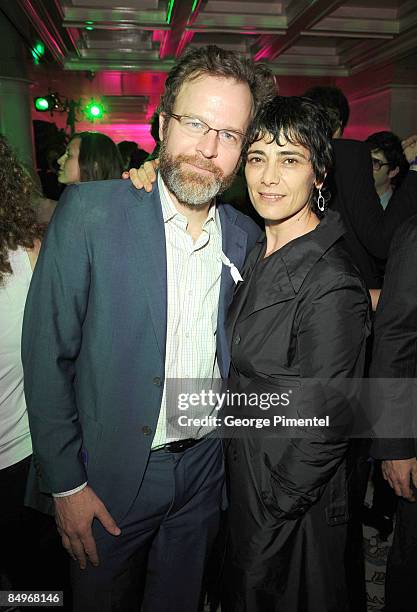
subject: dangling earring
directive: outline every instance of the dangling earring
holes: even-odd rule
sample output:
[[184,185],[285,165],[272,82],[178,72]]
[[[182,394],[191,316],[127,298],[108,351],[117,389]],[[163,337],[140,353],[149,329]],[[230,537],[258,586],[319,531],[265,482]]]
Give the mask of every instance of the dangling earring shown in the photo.
[[322,194],[321,188],[318,188],[317,205],[318,209],[322,212],[324,212],[325,208],[325,199],[323,195]]

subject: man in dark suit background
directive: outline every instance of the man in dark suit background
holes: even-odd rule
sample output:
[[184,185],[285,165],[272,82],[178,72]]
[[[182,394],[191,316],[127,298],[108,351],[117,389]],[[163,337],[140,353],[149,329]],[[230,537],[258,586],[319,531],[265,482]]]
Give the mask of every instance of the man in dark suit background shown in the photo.
[[[350,111],[348,100],[338,87],[318,86],[305,91],[304,95],[322,106],[327,112],[332,122],[334,165],[333,170],[327,180],[330,191],[329,207],[339,212],[346,229],[345,244],[369,291],[373,310],[377,307],[382,281],[380,260],[386,260],[392,235],[401,222],[417,212],[417,199],[415,191],[415,176],[407,177],[394,195],[385,212],[381,207],[374,183],[370,150],[368,145],[360,141],[341,138],[349,119]],[[349,533],[346,552],[346,564],[349,588],[350,608],[353,612],[365,612],[367,610],[362,528],[363,508],[369,474],[369,440],[352,440],[349,458],[351,475],[350,480],[350,516]]]
[[[386,269],[382,293],[375,316],[374,331],[375,338],[370,373],[371,377],[394,379],[417,379],[417,216],[413,216],[400,227],[393,238]],[[393,543],[388,556],[385,590],[385,612],[405,612],[413,608],[415,586],[417,579],[417,505],[416,500],[417,478],[417,444],[415,439],[393,439],[382,438],[374,440],[370,453],[382,462],[383,475],[399,497],[397,508]],[[413,433],[411,416],[415,413],[415,405],[408,411],[397,405],[391,405],[392,417],[403,419],[402,427]],[[405,150],[407,157],[411,163],[410,170],[417,178],[417,137],[409,139]],[[414,397],[410,392],[410,403]]]
[[379,260],[386,260],[392,236],[401,223],[411,216],[417,213],[417,200],[416,193],[417,183],[415,173],[408,173],[400,186],[393,195],[385,211],[381,207],[379,198],[375,188],[370,148],[366,143],[356,140],[342,138],[344,130],[348,122],[350,113],[348,101],[341,90],[335,87],[317,86],[306,91],[304,95],[322,105],[331,117],[333,125],[333,135],[334,169],[328,180],[331,194],[330,207],[339,212],[347,230],[345,235],[346,245],[371,295],[373,309],[375,310],[382,283]]
[[158,188],[150,195],[123,181],[92,182],[68,188],[55,213],[42,248],[27,303],[23,335],[25,387],[34,451],[34,465],[42,492],[54,496],[55,513],[63,544],[73,559],[72,575],[76,611],[137,610],[141,600],[143,611],[192,612],[198,609],[204,568],[218,525],[223,493],[223,459],[221,441],[207,432],[168,436],[166,379],[227,377],[230,357],[223,322],[234,289],[231,267],[240,268],[259,233],[257,225],[227,205],[216,206],[215,195],[227,187],[237,169],[249,124],[259,104],[275,90],[270,72],[217,47],[189,51],[169,74],[161,102],[160,135],[162,140]]

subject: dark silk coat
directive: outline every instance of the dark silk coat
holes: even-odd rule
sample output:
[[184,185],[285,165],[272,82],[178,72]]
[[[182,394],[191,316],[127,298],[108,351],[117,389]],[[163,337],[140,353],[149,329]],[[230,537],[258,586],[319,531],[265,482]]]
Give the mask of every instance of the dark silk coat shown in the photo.
[[[348,516],[346,455],[349,441],[336,427],[326,432],[307,430],[294,438],[234,433],[227,453],[230,491],[230,532],[226,579],[226,595],[222,610],[229,612],[341,612],[347,609],[344,559]],[[292,241],[265,259],[265,237],[261,237],[248,258],[242,273],[244,280],[236,289],[228,320],[228,328],[232,349],[231,389],[247,392],[278,392],[302,386],[305,379],[338,379],[346,384],[346,379],[363,375],[366,340],[369,334],[369,301],[367,291],[345,248],[343,236],[344,228],[337,213],[330,211],[315,230]],[[301,397],[300,416],[328,414],[339,423],[348,421],[344,395],[336,392],[331,396],[313,381]]]

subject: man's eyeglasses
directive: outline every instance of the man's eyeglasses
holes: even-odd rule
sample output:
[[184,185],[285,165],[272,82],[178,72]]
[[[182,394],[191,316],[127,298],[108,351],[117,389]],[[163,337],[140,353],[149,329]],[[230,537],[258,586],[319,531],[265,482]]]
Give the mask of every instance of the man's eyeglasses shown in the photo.
[[389,163],[385,162],[385,163],[380,160],[380,159],[372,157],[372,163],[373,169],[378,171],[384,166],[389,166]]
[[177,120],[184,131],[191,136],[196,137],[200,137],[212,131],[216,132],[220,143],[226,148],[235,149],[243,147],[246,138],[245,134],[238,131],[223,129],[217,129],[213,128],[198,118],[186,115],[180,115],[172,113],[165,113],[169,116]]

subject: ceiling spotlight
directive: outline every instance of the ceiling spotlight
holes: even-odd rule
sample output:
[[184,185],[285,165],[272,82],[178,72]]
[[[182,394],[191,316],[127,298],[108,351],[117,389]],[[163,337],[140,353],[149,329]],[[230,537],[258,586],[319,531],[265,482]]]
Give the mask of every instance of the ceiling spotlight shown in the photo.
[[48,100],[48,97],[43,97],[42,96],[34,98],[34,102],[35,108],[37,111],[44,112],[50,110],[50,104]]
[[87,120],[94,121],[102,118],[105,112],[104,106],[102,103],[92,99],[82,110],[86,116]]
[[50,111],[52,115],[54,111],[59,112],[64,112],[68,109],[66,103],[62,102],[61,98],[57,92],[49,92],[47,95],[35,97],[34,102],[35,109],[40,112],[45,112]]

